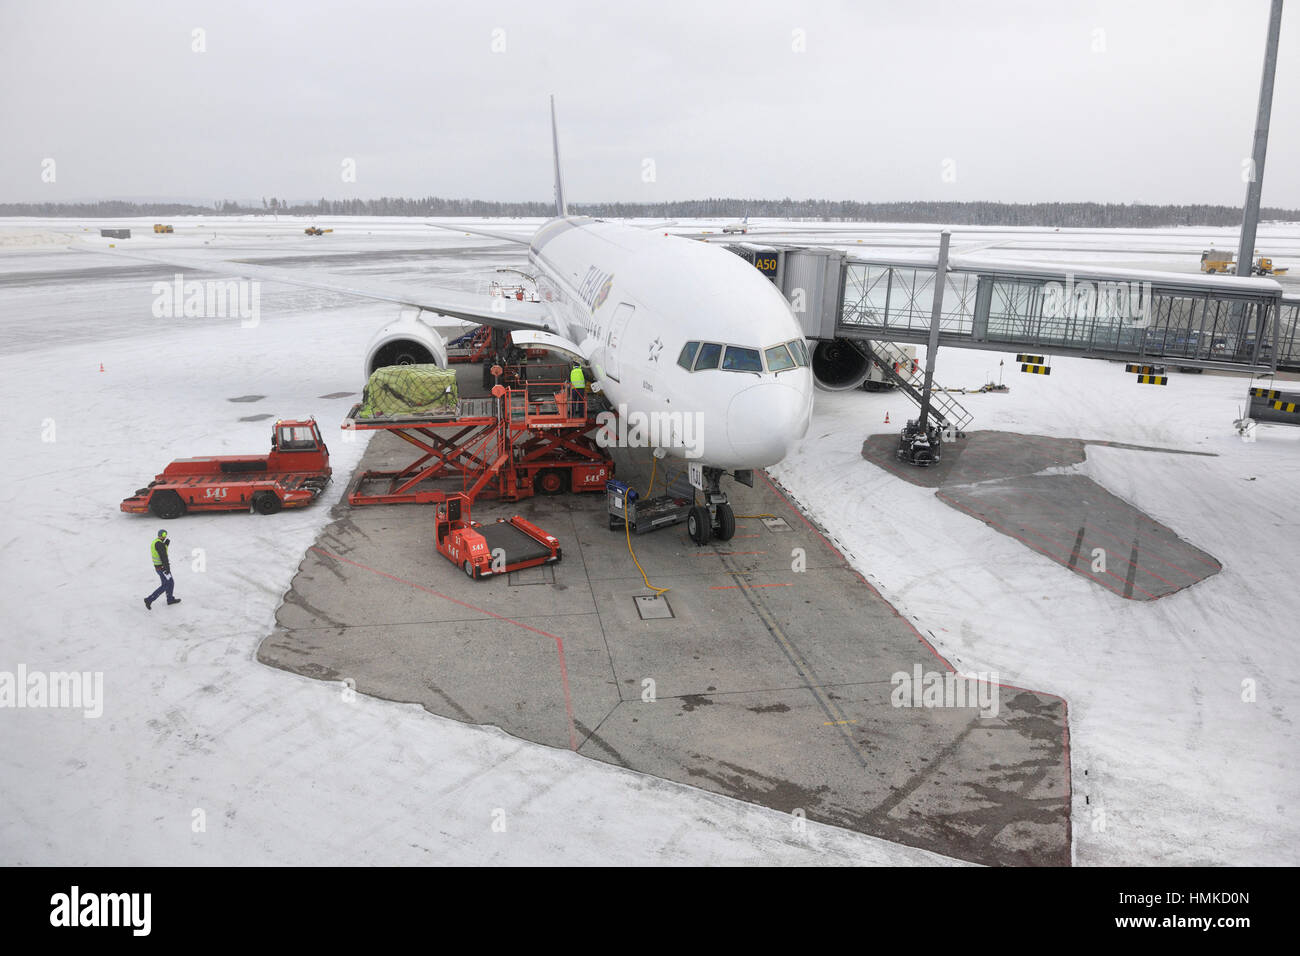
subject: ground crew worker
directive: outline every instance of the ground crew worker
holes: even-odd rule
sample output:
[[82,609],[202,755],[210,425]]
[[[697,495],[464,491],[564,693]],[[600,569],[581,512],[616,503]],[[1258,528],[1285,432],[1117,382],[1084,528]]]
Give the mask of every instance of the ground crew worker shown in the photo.
[[586,381],[582,366],[576,362],[572,367],[570,375],[570,383],[572,395],[570,405],[570,414],[574,417],[586,417],[585,398]]
[[168,605],[180,603],[181,599],[173,597],[174,582],[171,573],[168,554],[169,542],[166,530],[159,530],[156,538],[151,542],[150,549],[151,557],[154,568],[160,578],[160,586],[149,596],[144,599],[145,609],[150,609],[153,602],[165,591]]

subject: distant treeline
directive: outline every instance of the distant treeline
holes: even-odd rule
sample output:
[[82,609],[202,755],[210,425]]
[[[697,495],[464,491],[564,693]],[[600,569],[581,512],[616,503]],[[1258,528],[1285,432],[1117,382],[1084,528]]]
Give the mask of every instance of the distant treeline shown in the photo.
[[[584,203],[571,205],[571,213],[608,218],[738,219],[743,216],[829,222],[884,222],[1003,226],[1091,227],[1239,226],[1242,218],[1241,207],[1214,205],[1151,205],[1147,204],[951,202],[925,201],[867,203],[854,201],[718,199],[653,203]],[[468,217],[550,217],[554,206],[545,202],[502,202],[432,197],[417,199],[383,197],[376,199],[321,200],[313,203],[264,198],[259,205],[223,200],[208,206],[173,203],[141,203],[121,201],[46,203],[0,203],[0,216],[109,218],[199,215],[238,215],[282,213],[305,216],[351,216]],[[1261,220],[1300,221],[1300,209],[1262,208]]]

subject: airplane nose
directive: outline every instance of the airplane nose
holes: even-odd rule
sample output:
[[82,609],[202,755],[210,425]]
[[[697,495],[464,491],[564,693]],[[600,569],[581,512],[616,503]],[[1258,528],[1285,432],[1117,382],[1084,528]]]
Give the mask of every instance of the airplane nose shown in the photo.
[[734,451],[753,467],[765,467],[781,461],[807,430],[811,411],[810,397],[798,388],[778,382],[764,382],[741,391],[733,397],[728,407],[727,434]]

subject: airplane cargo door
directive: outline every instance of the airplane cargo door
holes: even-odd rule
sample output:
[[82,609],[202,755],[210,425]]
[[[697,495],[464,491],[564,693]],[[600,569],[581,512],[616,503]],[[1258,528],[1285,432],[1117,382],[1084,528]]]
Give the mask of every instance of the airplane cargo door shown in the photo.
[[616,308],[610,324],[605,351],[605,371],[608,376],[616,381],[620,381],[621,375],[619,357],[620,347],[625,337],[629,323],[635,312],[635,307],[626,303],[620,303]]

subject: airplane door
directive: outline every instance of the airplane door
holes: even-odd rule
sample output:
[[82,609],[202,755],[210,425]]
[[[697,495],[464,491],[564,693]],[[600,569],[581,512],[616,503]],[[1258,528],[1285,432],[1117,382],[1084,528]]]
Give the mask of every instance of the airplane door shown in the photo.
[[608,376],[616,381],[620,381],[621,375],[619,356],[620,346],[626,336],[627,329],[635,310],[634,306],[626,303],[620,303],[615,310],[610,323],[605,352],[605,371]]

